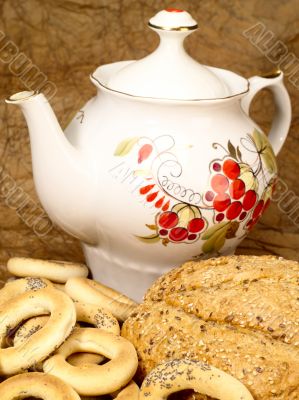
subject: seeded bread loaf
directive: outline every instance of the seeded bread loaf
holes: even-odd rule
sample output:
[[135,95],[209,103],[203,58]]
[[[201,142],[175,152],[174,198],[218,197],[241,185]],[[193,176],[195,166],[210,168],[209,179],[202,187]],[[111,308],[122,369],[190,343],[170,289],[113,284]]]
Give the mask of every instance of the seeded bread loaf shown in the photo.
[[[156,365],[167,360],[182,358],[205,361],[229,373],[244,383],[256,400],[299,400],[299,263],[270,256],[232,256],[196,262],[188,262],[158,279],[146,295],[144,301],[123,325],[122,335],[131,341],[137,349],[139,360],[139,379],[143,378]],[[197,394],[177,394],[179,400],[191,399],[202,400],[208,398]]]

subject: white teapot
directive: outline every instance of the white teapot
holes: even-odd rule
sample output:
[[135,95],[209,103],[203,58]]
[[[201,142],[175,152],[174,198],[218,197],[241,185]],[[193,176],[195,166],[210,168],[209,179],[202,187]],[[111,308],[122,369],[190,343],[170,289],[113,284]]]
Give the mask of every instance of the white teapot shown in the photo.
[[[90,77],[97,88],[97,94],[80,111],[63,133],[46,98],[38,92],[20,92],[7,99],[8,103],[19,105],[24,113],[30,132],[34,180],[41,203],[53,221],[66,231],[82,241],[87,262],[95,278],[139,300],[154,279],[171,268],[187,260],[233,253],[237,245],[257,222],[269,204],[277,175],[275,156],[285,141],[291,120],[291,109],[289,96],[283,84],[283,74],[279,71],[271,76],[246,79],[232,72],[199,64],[184,51],[183,40],[198,27],[189,13],[175,9],[167,9],[160,12],[149,21],[149,27],[160,35],[160,44],[154,52],[141,60],[117,62],[99,67]],[[266,87],[272,91],[276,105],[276,112],[268,139],[248,114],[251,100],[259,90]]]

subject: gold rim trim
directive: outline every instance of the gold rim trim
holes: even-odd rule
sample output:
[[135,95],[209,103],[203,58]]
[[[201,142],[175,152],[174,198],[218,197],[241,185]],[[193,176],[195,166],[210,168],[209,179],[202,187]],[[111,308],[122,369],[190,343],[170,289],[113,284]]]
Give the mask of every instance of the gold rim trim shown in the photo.
[[152,22],[148,22],[148,26],[152,28],[161,30],[170,31],[188,31],[195,30],[198,28],[198,24],[191,26],[172,27],[159,26],[151,23]]
[[263,78],[272,79],[278,77],[282,74],[282,71],[280,69],[276,69],[267,73],[263,74],[262,75]]
[[184,103],[185,102],[211,102],[217,100],[224,100],[238,97],[245,94],[249,92],[250,84],[248,80],[247,81],[247,88],[245,91],[229,96],[217,98],[207,99],[180,99],[166,98],[162,98],[143,96],[139,96],[123,92],[113,89],[110,88],[101,83],[93,74],[90,74],[90,77],[94,80],[103,88],[108,91],[120,94],[134,98],[141,99],[157,100],[161,101],[180,102]]
[[[41,93],[37,90],[33,91],[32,92],[32,93],[27,96],[20,98],[15,98],[13,97],[19,94],[23,92],[19,92],[12,95],[4,101],[11,103],[18,102],[20,102],[25,101]],[[29,90],[28,92],[30,92]]]

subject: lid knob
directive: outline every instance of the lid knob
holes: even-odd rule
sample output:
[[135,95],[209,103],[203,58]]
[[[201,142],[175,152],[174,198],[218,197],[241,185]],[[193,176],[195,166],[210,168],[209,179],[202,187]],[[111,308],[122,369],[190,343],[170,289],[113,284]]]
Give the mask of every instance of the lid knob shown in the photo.
[[159,12],[153,17],[149,20],[148,24],[151,28],[165,30],[174,30],[179,31],[194,30],[198,28],[197,22],[195,21],[189,13],[183,10],[174,8],[168,8]]
[[155,51],[142,59],[134,62],[130,62],[113,74],[109,80],[107,86],[111,89],[135,96],[177,100],[185,100],[223,98],[229,94],[228,89],[220,77],[215,74],[211,68],[202,65],[189,56],[185,50],[184,45],[184,39],[199,27],[196,22],[189,13],[183,10],[173,8],[169,8],[159,12],[149,20],[148,26],[160,36],[160,42]]

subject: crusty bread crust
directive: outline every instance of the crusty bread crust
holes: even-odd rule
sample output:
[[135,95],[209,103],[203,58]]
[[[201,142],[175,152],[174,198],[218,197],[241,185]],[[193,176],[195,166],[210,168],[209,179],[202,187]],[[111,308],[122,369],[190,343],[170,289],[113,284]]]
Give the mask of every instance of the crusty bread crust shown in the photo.
[[[136,346],[140,361],[139,366],[139,377],[143,378],[152,368],[161,362],[176,358],[186,358],[205,361],[231,374],[243,382],[252,393],[256,400],[299,400],[299,263],[270,256],[233,256],[197,262],[188,262],[158,279],[145,296],[145,302],[139,306],[124,324],[122,334]],[[181,399],[192,399],[191,395],[179,395]],[[196,399],[206,399],[205,396],[195,395]]]

